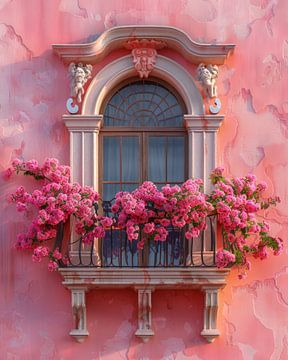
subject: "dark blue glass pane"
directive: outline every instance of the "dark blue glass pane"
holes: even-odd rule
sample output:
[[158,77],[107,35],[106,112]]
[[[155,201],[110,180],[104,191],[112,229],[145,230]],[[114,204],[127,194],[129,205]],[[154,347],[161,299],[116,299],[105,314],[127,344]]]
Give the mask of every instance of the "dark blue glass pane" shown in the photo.
[[103,162],[104,178],[103,176],[104,181],[120,181],[120,137],[111,137],[105,136],[103,140],[104,144],[104,157]]
[[176,182],[184,182],[185,178],[184,157],[185,159],[184,146],[184,137],[176,137],[172,136],[167,138],[167,183]]
[[166,137],[160,136],[149,136],[148,153],[148,180],[155,182],[166,182]]
[[122,182],[140,182],[140,148],[139,150],[140,145],[138,136],[129,136],[125,137],[122,137]]
[[125,86],[114,94],[106,106],[104,114],[104,126],[118,126],[141,127],[147,126],[152,127],[160,126],[161,127],[182,127],[184,110],[175,95],[169,90],[163,86],[155,82],[149,81],[138,81]]

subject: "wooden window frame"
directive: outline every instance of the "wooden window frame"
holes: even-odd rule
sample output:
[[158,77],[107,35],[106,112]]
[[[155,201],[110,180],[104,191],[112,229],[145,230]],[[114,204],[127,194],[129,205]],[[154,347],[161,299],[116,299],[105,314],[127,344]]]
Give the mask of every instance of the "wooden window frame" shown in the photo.
[[[104,153],[103,140],[105,136],[109,136],[113,137],[120,136],[118,137],[127,136],[139,136],[140,141],[140,153],[139,151],[141,167],[140,165],[140,174],[139,185],[144,182],[148,180],[148,139],[151,134],[158,136],[168,137],[169,136],[173,137],[178,135],[184,138],[184,180],[188,179],[188,137],[185,128],[176,128],[168,129],[159,127],[155,128],[119,128],[121,127],[115,128],[113,126],[113,132],[111,128],[106,128],[101,131],[99,135],[99,170],[98,168],[99,176],[99,191],[102,196],[103,194],[103,184],[127,184],[131,183],[135,184],[136,182],[122,182],[122,176],[120,176],[120,181],[104,181]],[[156,186],[158,183],[162,185],[162,182],[155,182]],[[110,199],[102,199],[105,200],[112,200]],[[122,161],[121,157],[120,159],[121,163]],[[173,182],[174,184],[179,182]]]

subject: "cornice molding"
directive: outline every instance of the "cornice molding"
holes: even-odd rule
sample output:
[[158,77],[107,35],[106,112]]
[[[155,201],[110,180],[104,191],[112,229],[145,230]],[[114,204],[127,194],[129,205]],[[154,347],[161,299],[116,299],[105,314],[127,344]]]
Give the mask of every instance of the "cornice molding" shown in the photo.
[[161,288],[185,288],[198,289],[207,286],[218,288],[226,286],[226,278],[230,272],[230,269],[219,269],[211,267],[201,268],[197,268],[193,267],[180,269],[171,268],[132,268],[94,268],[79,268],[60,268],[59,271],[64,279],[63,283],[67,288],[80,287],[84,286],[90,289],[102,287],[111,288],[123,288],[139,286],[147,286]]
[[77,62],[93,64],[98,63],[110,53],[115,50],[124,48],[128,41],[140,39],[159,41],[164,41],[168,48],[178,52],[189,61],[196,64],[202,63],[207,64],[222,65],[229,54],[236,46],[232,44],[201,44],[194,41],[183,31],[177,28],[168,26],[155,26],[145,25],[137,26],[134,25],[130,26],[120,26],[109,29],[100,35],[94,42],[81,44],[53,44],[52,46],[55,53],[66,63]]
[[189,132],[199,131],[203,132],[208,131],[214,131],[212,132],[218,131],[224,119],[224,115],[184,115],[184,120],[185,126]]
[[103,120],[103,115],[71,115],[62,115],[62,119],[66,126],[69,131],[90,131],[99,132],[102,126]]

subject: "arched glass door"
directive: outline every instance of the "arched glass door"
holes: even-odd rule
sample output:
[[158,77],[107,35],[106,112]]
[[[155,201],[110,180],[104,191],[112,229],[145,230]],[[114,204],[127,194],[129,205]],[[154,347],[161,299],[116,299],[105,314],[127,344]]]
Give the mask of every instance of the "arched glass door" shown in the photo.
[[181,101],[172,91],[162,84],[152,81],[137,81],[125,85],[116,91],[106,104],[104,115],[104,122],[101,134],[102,159],[100,172],[101,176],[100,181],[103,199],[108,200],[112,199],[118,191],[130,191],[134,189],[145,180],[150,180],[160,187],[166,184],[180,184],[187,178],[186,163],[186,137],[183,125],[183,114],[185,110]]

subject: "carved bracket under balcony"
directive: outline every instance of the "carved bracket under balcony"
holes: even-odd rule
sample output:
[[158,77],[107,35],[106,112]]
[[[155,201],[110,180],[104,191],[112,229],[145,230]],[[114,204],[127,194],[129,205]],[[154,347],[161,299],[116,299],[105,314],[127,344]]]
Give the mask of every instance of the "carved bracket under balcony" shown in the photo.
[[141,338],[144,342],[148,341],[150,337],[154,335],[154,331],[152,329],[152,294],[153,288],[145,288],[147,287],[142,288],[142,287],[138,288],[136,287],[135,289],[138,293],[138,328],[135,334],[137,337]]
[[87,290],[85,287],[81,287],[77,288],[71,288],[72,311],[73,314],[75,327],[70,331],[70,335],[75,338],[78,342],[83,342],[85,339],[89,334],[87,330],[86,319],[86,307],[85,294]]
[[137,268],[121,268],[70,267],[58,269],[63,278],[63,285],[71,290],[72,298],[72,309],[75,323],[75,327],[69,334],[81,343],[89,335],[86,325],[86,315],[85,294],[88,290],[110,288],[118,289],[121,288],[134,288],[138,294],[138,328],[135,335],[139,337],[144,341],[149,340],[154,334],[153,328],[152,307],[152,292],[161,289],[195,289],[202,290],[205,295],[204,303],[203,328],[201,334],[208,342],[212,342],[220,333],[217,328],[218,296],[219,290],[226,285],[226,279],[231,269],[218,269],[214,267],[198,268]]
[[202,336],[210,343],[214,341],[216,337],[217,337],[221,334],[217,328],[217,324],[218,302],[218,293],[219,289],[216,287],[207,286],[203,286],[202,289],[203,290],[205,294],[204,309],[204,327],[201,333]]

